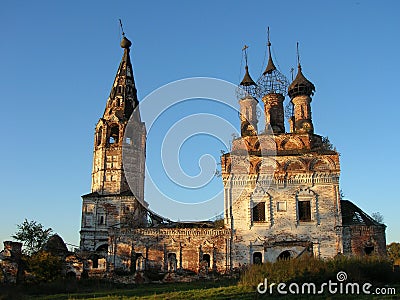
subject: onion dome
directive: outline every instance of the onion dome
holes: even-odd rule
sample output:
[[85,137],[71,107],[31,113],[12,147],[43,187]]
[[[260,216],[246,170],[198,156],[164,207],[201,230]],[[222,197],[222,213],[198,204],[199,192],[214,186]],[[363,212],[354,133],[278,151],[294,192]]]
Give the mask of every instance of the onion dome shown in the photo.
[[286,95],[287,90],[287,86],[289,85],[288,79],[277,69],[272,59],[271,51],[270,46],[271,48],[271,43],[269,37],[269,26],[268,28],[268,52],[269,56],[267,66],[265,70],[261,76],[257,81],[258,88],[257,89],[257,95],[261,98],[268,94],[275,94],[273,93],[279,94]]
[[256,93],[257,85],[251,77],[249,71],[249,69],[247,63],[247,53],[246,48],[247,50],[248,46],[244,46],[243,51],[245,51],[245,59],[246,63],[245,68],[245,72],[244,76],[237,89],[237,95],[238,99],[242,99],[247,97],[249,96],[254,98],[256,97]]
[[298,64],[298,71],[296,77],[293,82],[292,82],[288,88],[288,94],[291,99],[297,96],[302,95],[310,96],[314,94],[315,88],[314,84],[310,82],[310,81],[306,79],[302,72],[302,69],[300,64]]
[[248,70],[248,66],[246,64],[245,69],[245,74],[243,79],[240,84],[242,86],[246,87],[251,86],[255,86],[256,84],[251,77]]
[[120,44],[121,48],[128,49],[130,48],[132,44],[131,41],[124,36],[123,37],[123,38]]

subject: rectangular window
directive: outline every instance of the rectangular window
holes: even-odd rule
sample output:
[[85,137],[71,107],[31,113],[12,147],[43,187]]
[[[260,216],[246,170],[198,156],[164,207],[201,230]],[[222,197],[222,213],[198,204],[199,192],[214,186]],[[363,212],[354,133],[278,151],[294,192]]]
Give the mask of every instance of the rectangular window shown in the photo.
[[253,208],[253,221],[257,222],[261,222],[265,221],[265,202],[259,202],[261,203],[257,203]]
[[299,221],[306,222],[312,221],[311,220],[311,210],[310,201],[298,201],[298,211]]
[[286,211],[287,209],[287,207],[286,202],[277,202],[277,211]]

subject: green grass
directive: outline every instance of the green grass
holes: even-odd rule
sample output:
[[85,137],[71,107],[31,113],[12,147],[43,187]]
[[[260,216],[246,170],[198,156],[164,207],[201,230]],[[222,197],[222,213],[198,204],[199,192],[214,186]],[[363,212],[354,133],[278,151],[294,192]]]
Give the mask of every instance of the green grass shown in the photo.
[[[242,273],[239,279],[220,277],[214,280],[201,280],[184,283],[160,283],[123,285],[104,280],[93,279],[76,281],[77,280],[61,280],[49,283],[14,286],[0,286],[0,300],[27,299],[55,300],[92,299],[116,300],[125,299],[243,299],[368,299],[400,299],[400,273],[394,273],[391,264],[386,260],[378,258],[370,258],[366,259],[340,257],[332,260],[302,259],[257,265],[252,266]],[[345,271],[349,277],[345,283],[358,283],[362,284],[368,282],[372,283],[371,291],[377,287],[388,287],[395,288],[398,295],[352,295],[340,294],[332,295],[327,292],[322,295],[295,295],[291,294],[279,295],[276,291],[272,296],[268,293],[261,295],[256,292],[256,286],[267,277],[269,283],[273,282],[297,283],[300,287],[302,283],[309,282],[315,283],[318,291],[321,284],[330,281],[336,282],[336,275],[338,271]]]
[[[22,299],[59,300],[66,299],[70,300],[85,299],[108,300],[157,299],[240,299],[299,299],[303,300],[308,299],[361,299],[400,299],[400,296],[393,296],[389,295],[385,296],[357,295],[332,295],[328,294],[320,295],[293,295],[289,294],[285,296],[277,295],[268,295],[270,294],[261,295],[256,292],[255,287],[242,285],[234,280],[222,280],[220,281],[200,281],[188,283],[141,284],[124,288],[119,287],[115,288],[104,286],[100,286],[94,290],[82,292],[66,293],[62,293],[50,295],[45,294],[49,291],[44,290],[41,294],[30,295],[22,294],[8,295],[8,297],[0,299]],[[400,284],[394,285],[390,284],[389,287],[395,287],[397,291],[400,291]]]
[[[148,285],[142,285],[139,289],[134,289],[88,293],[68,295],[66,294],[43,297],[43,296],[27,298],[28,299],[41,299],[56,300],[67,299],[71,300],[80,299],[115,300],[152,299],[209,299],[288,299],[292,300],[299,299],[303,300],[312,298],[313,299],[373,299],[399,299],[399,296],[389,296],[351,295],[330,295],[328,294],[311,296],[309,295],[291,295],[283,296],[261,295],[257,294],[254,288],[237,285],[232,285],[223,287],[205,288],[196,288],[185,290],[188,285],[181,284],[168,284],[160,286]],[[399,286],[396,286],[397,290],[399,290]]]

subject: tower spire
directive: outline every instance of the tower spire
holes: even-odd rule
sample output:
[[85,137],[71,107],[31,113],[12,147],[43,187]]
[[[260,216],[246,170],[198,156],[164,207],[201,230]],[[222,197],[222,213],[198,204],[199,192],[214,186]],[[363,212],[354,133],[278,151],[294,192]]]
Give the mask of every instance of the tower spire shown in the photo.
[[305,95],[310,96],[314,94],[315,88],[314,84],[312,83],[307,79],[305,77],[302,72],[302,69],[300,61],[299,48],[299,44],[297,41],[296,48],[297,56],[298,70],[297,74],[295,78],[288,88],[288,94],[290,98],[292,98],[298,95]]
[[267,35],[268,43],[267,41],[268,53],[269,56],[267,66],[264,72],[263,71],[263,75],[269,74],[273,73],[271,72],[277,69],[276,68],[273,62],[271,52],[271,48],[270,35],[269,26],[267,29]]
[[104,115],[105,118],[107,115],[114,114],[121,118],[129,119],[135,108],[138,104],[137,93],[133,73],[133,69],[130,56],[130,48],[132,45],[131,41],[126,37],[123,29],[121,20],[119,20],[122,33],[122,39],[120,45],[124,50],[124,52],[115,77],[111,90]]
[[[248,63],[247,49],[250,48],[246,45],[243,46],[242,50],[244,54],[245,62],[245,73],[243,78],[239,85],[239,89],[243,90],[245,93],[244,97],[245,96],[249,96],[254,97],[255,95],[256,84],[252,78],[251,77],[249,72]],[[243,95],[239,95],[239,98],[242,98]]]

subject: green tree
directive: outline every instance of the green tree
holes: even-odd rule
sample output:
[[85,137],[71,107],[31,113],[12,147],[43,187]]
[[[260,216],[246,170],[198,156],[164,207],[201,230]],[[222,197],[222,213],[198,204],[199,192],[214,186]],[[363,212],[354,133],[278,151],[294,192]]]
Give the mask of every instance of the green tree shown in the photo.
[[45,229],[42,224],[35,221],[28,221],[26,218],[22,224],[17,225],[17,232],[11,237],[23,243],[25,247],[25,252],[30,255],[40,250],[41,248],[47,241],[52,234],[52,229],[50,228]]
[[49,282],[61,277],[63,266],[63,260],[59,257],[54,255],[49,252],[45,251],[39,251],[32,255],[26,262],[28,270],[34,277],[34,280],[40,282]]

